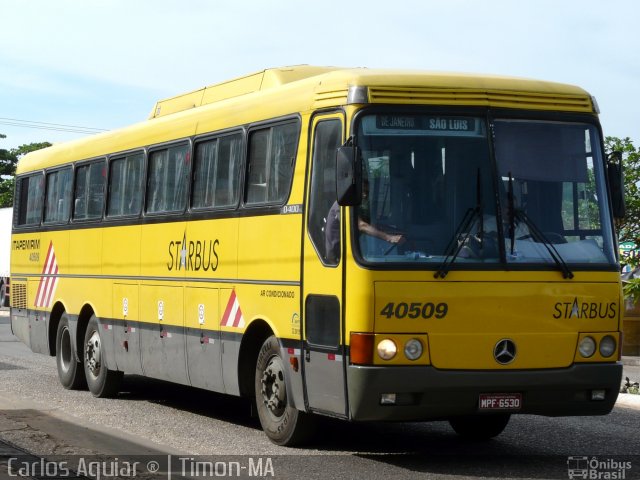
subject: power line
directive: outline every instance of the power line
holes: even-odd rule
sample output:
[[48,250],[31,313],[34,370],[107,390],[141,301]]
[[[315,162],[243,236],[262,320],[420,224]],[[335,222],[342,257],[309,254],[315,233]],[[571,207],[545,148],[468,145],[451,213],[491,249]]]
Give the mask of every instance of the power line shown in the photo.
[[109,130],[90,127],[85,127],[73,125],[60,124],[44,122],[17,119],[0,117],[0,125],[16,126],[25,128],[29,128],[45,130],[65,132],[87,134],[94,134],[107,131]]
[[52,131],[69,132],[73,133],[90,134],[95,134],[100,133],[100,131],[79,129],[67,128],[61,128],[42,126],[32,125],[28,125],[20,123],[0,121],[0,125],[16,126],[26,128],[46,130]]

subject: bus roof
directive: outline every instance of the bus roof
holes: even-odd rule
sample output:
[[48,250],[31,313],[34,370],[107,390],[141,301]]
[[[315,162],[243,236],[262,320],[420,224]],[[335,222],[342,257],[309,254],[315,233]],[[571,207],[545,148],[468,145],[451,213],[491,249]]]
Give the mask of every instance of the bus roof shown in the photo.
[[[443,103],[460,102],[462,96],[469,102],[478,102],[482,100],[495,104],[498,98],[492,100],[488,96],[493,92],[502,96],[504,101],[508,101],[510,94],[514,102],[517,91],[529,97],[539,96],[538,100],[549,100],[548,96],[556,96],[553,106],[557,109],[572,108],[592,110],[590,102],[580,103],[588,94],[582,89],[569,85],[518,78],[470,74],[399,70],[383,70],[360,68],[322,67],[303,65],[269,69],[166,99],[158,101],[150,115],[150,119],[218,102],[230,98],[271,89],[295,82],[305,81],[307,91],[318,95],[342,92],[342,98],[346,100],[344,93],[350,87],[361,86],[370,88],[369,103],[389,102],[404,103],[408,100],[421,100],[431,103]],[[563,101],[558,97],[578,96],[576,105],[567,105],[567,98]],[[529,103],[534,103],[533,98],[529,98]]]
[[147,120],[131,126],[43,149],[26,155],[19,163],[17,174],[66,162],[92,158],[133,149],[292,113],[351,104],[406,104],[452,106],[477,106],[570,112],[597,113],[593,99],[587,92],[578,87],[559,83],[500,76],[419,71],[326,67],[303,65],[270,69],[200,89],[157,102]]

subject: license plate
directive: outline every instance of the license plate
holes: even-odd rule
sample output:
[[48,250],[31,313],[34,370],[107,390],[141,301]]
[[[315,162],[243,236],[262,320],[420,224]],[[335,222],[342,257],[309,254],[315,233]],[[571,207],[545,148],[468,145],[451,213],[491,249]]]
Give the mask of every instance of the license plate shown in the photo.
[[479,410],[483,411],[492,410],[503,410],[513,411],[520,410],[522,406],[522,395],[519,393],[488,393],[488,394],[479,394]]

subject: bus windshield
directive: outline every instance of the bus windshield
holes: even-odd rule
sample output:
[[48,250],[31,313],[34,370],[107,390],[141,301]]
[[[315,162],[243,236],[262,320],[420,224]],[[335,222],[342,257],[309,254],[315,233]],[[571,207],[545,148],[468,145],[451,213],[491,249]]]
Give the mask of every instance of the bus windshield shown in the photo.
[[508,119],[494,120],[490,127],[484,117],[417,114],[385,114],[365,114],[358,124],[357,144],[361,152],[363,164],[363,197],[361,205],[355,208],[355,230],[360,258],[368,263],[488,264],[528,264],[561,265],[569,272],[567,265],[586,264],[613,265],[615,261],[598,131],[591,124]]

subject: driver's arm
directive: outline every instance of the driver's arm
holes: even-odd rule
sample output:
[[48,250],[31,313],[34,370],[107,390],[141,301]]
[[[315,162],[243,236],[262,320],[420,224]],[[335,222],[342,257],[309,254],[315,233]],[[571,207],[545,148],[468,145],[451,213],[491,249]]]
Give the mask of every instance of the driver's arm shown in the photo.
[[383,240],[393,244],[398,244],[404,242],[404,236],[400,234],[390,234],[376,228],[360,218],[358,220],[358,227],[360,232],[364,233],[369,235]]

